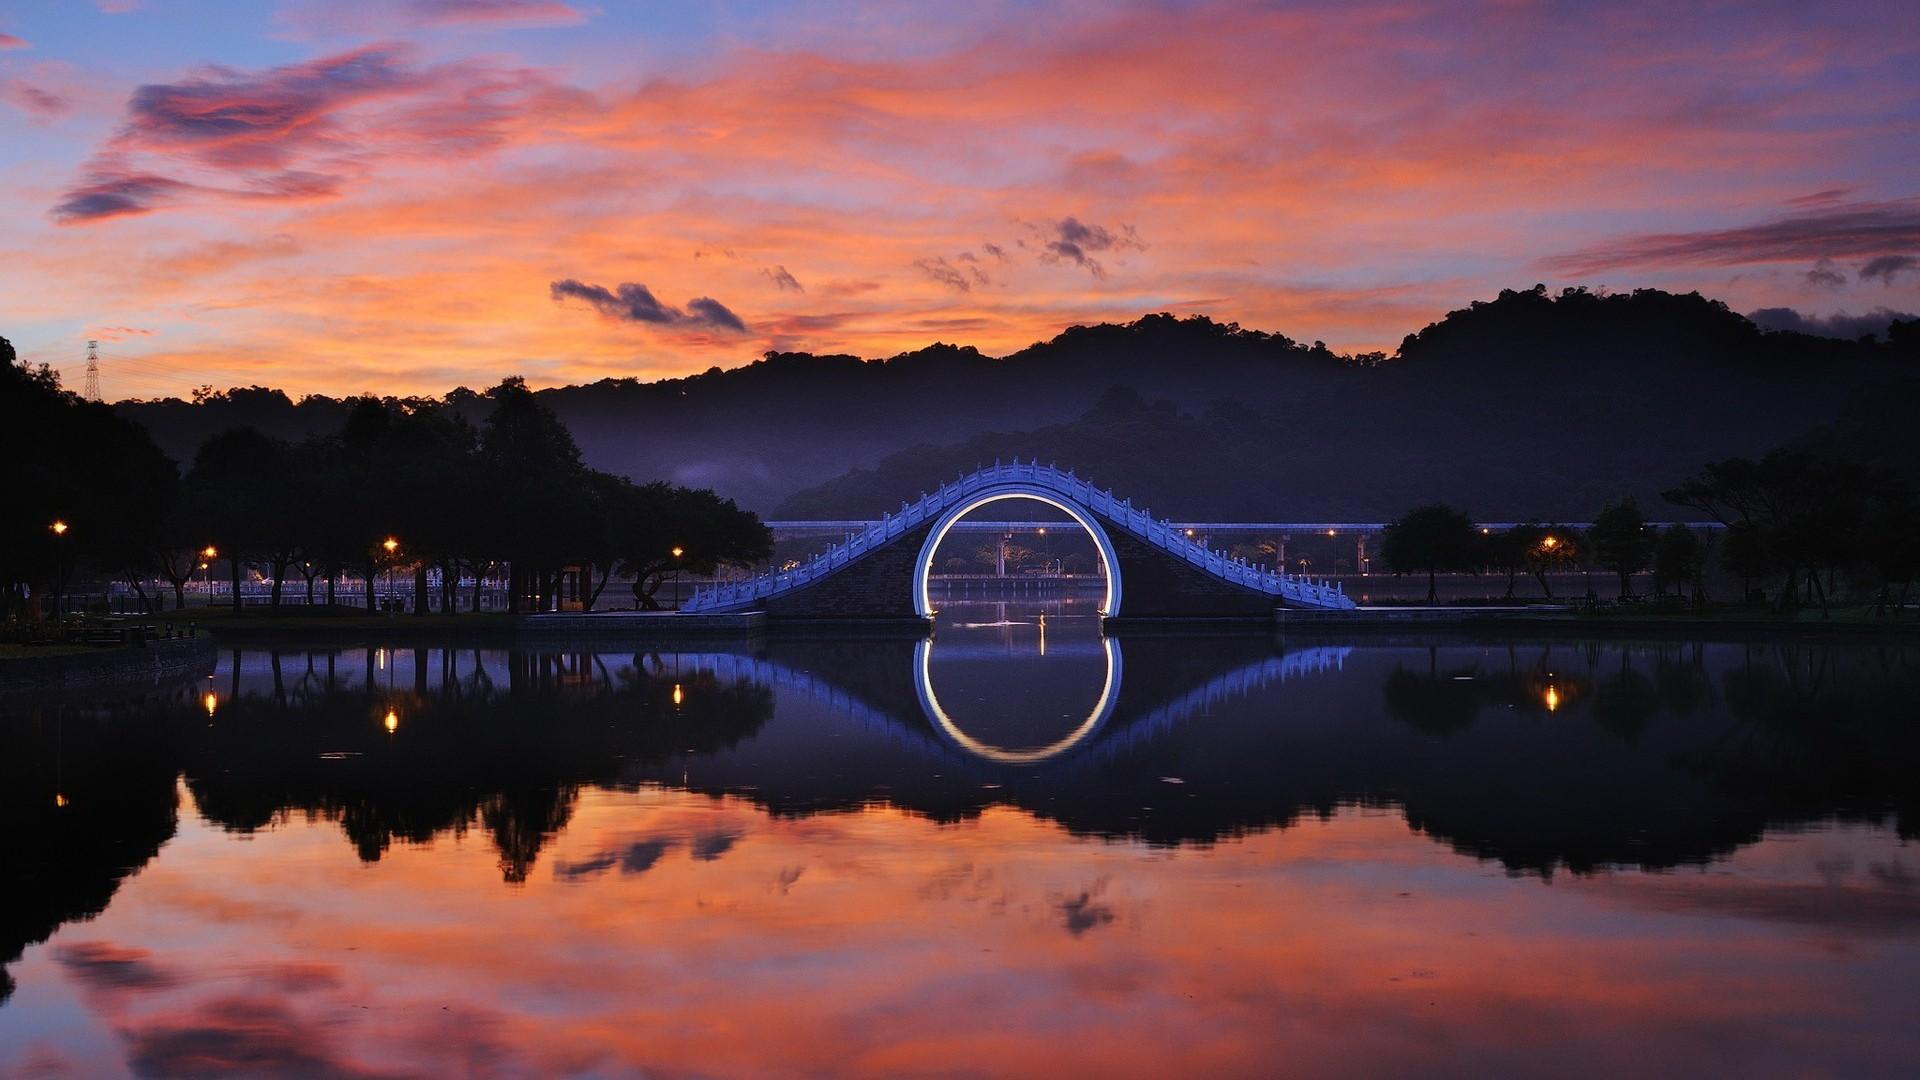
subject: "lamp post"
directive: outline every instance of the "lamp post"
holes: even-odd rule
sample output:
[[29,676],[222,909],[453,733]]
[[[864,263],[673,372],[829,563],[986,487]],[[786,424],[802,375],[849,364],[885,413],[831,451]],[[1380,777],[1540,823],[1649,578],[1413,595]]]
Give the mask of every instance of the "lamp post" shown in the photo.
[[684,554],[684,549],[679,545],[675,545],[670,552],[675,562],[673,577],[673,583],[672,600],[673,610],[677,611],[679,606],[679,591],[680,561]]
[[203,560],[199,567],[203,572],[203,590],[206,600],[206,606],[211,607],[212,603],[210,569],[212,562],[218,555],[218,549],[210,544],[201,550],[200,554]]
[[63,520],[56,519],[49,527],[54,537],[55,564],[54,599],[54,617],[56,622],[61,621],[64,591],[64,545],[62,541],[69,528],[68,524]]
[[387,612],[390,617],[393,613],[392,603],[393,597],[393,576],[394,556],[400,545],[396,538],[390,536],[382,542],[381,546],[387,557],[387,577],[388,591],[385,599]]

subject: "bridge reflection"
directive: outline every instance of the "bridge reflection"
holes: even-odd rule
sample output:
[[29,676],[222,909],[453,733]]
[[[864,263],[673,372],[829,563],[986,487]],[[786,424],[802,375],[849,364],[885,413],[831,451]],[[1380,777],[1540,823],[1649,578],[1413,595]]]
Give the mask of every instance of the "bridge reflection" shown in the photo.
[[1117,701],[1124,668],[1118,639],[1105,637],[1099,649],[1104,669],[1098,694],[1084,718],[1065,735],[1044,745],[1018,748],[999,746],[974,737],[943,706],[934,687],[932,659],[934,650],[933,638],[926,638],[916,644],[914,669],[920,706],[925,717],[961,752],[996,764],[1011,765],[1034,765],[1057,758],[1096,737],[1111,716]]
[[[1008,806],[1081,834],[1167,845],[1204,844],[1351,806],[1391,808],[1413,828],[1462,853],[1538,875],[1622,865],[1656,868],[1718,860],[1772,828],[1835,819],[1887,822],[1906,836],[1920,834],[1920,738],[1905,716],[1920,682],[1920,649],[1808,642],[1631,644],[1526,640],[1292,644],[1268,636],[1101,638],[1095,622],[1049,618],[1044,664],[1062,677],[1045,716],[1006,715],[1035,683],[1039,626],[944,627],[934,641],[775,640],[756,651],[491,650],[460,647],[228,651],[215,678],[137,700],[46,707],[0,716],[0,857],[19,886],[0,898],[0,964],[68,920],[102,910],[124,876],[152,858],[174,832],[182,791],[199,817],[236,834],[274,829],[291,814],[336,823],[362,860],[379,861],[390,848],[474,831],[496,850],[503,881],[526,880],[588,786],[627,790],[656,785],[748,800],[774,815],[856,812],[879,802],[944,822]],[[996,663],[1007,676],[999,696],[973,693]]]

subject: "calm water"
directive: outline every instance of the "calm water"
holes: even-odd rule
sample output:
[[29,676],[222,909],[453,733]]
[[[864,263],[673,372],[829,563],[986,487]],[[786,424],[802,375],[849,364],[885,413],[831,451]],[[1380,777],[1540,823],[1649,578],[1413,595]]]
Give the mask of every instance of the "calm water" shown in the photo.
[[1238,637],[1102,637],[1084,607],[951,607],[929,643],[776,641],[752,653],[442,647],[228,651],[211,679],[139,704],[81,704],[0,719],[7,886],[0,893],[0,1076],[1074,1075],[1908,1074],[1920,1057],[1920,727],[1913,718],[1920,649],[1811,642],[1303,641]]

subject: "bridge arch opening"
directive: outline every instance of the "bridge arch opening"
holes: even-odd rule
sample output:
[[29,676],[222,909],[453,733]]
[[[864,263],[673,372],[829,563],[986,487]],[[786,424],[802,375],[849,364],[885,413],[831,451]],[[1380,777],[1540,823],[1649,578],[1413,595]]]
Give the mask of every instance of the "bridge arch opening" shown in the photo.
[[1016,483],[998,486],[978,493],[941,514],[926,537],[914,565],[912,581],[914,611],[921,617],[931,618],[938,610],[930,593],[934,562],[943,542],[958,523],[972,513],[991,504],[1012,500],[1029,500],[1043,504],[1063,513],[1083,530],[1093,542],[1104,583],[1098,610],[1102,616],[1113,617],[1120,613],[1122,587],[1117,554],[1108,533],[1091,513],[1038,487]]

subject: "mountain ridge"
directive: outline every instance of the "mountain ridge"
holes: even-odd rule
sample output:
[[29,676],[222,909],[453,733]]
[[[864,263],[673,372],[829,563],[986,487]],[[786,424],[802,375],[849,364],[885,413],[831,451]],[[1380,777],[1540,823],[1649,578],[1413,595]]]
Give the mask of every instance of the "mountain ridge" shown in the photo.
[[[1613,294],[1534,287],[1475,302],[1407,336],[1394,354],[1339,355],[1323,346],[1200,316],[1145,315],[1128,323],[1081,325],[998,358],[966,345],[938,343],[883,358],[773,351],[746,365],[663,380],[607,379],[537,392],[569,426],[590,465],[631,476],[713,488],[753,509],[787,516],[809,506],[822,516],[862,516],[894,506],[903,492],[878,489],[860,500],[832,486],[903,453],[950,447],[923,460],[951,464],[982,448],[986,436],[1063,462],[1091,433],[1079,425],[1116,386],[1212,426],[1217,461],[1315,476],[1284,494],[1268,484],[1264,505],[1295,504],[1299,516],[1390,516],[1418,488],[1511,515],[1527,484],[1513,473],[1513,445],[1543,446],[1532,481],[1579,491],[1655,491],[1705,458],[1755,452],[1838,417],[1843,404],[1863,388],[1913,370],[1910,322],[1900,342],[1870,343],[1763,330],[1716,300],[1650,290]],[[247,422],[289,439],[336,427],[349,399],[302,399],[254,387],[203,401],[122,402],[178,458],[220,428]],[[1184,488],[1194,505],[1178,508],[1183,516],[1217,516],[1244,502],[1155,478],[1155,464],[1117,453],[1108,460],[1073,463],[1126,489]],[[1175,450],[1161,452],[1157,468],[1199,475],[1210,466]],[[464,386],[442,398],[455,411],[478,413],[482,399]],[[1137,437],[1196,437],[1178,426]]]

